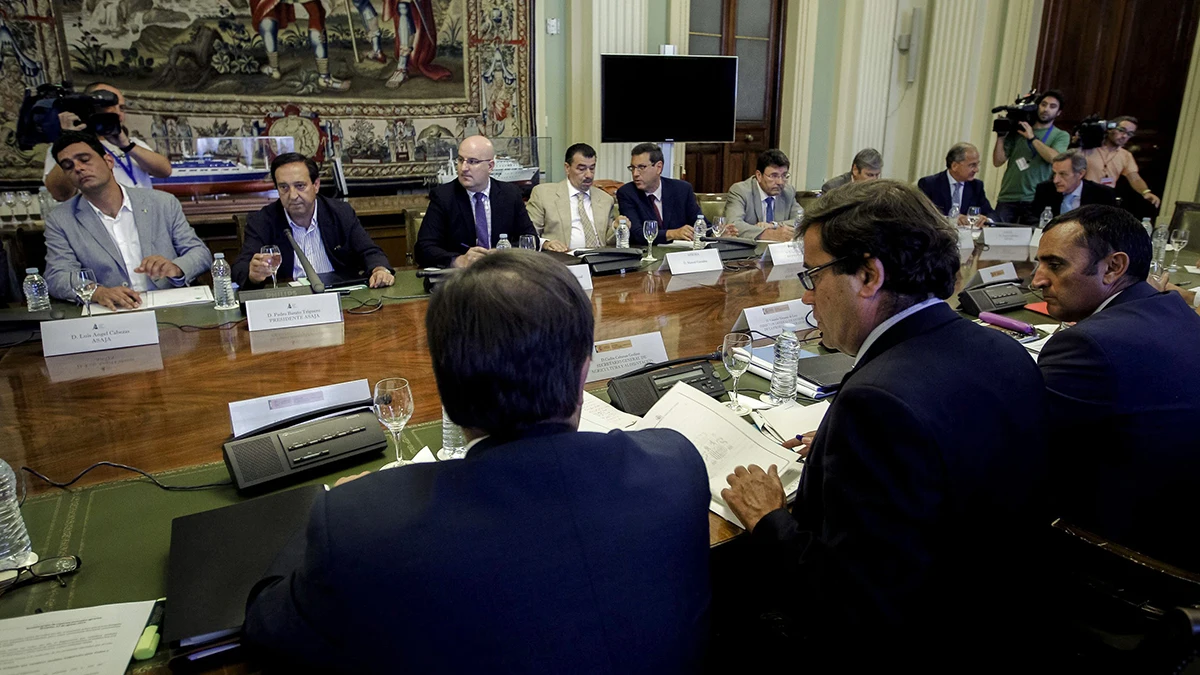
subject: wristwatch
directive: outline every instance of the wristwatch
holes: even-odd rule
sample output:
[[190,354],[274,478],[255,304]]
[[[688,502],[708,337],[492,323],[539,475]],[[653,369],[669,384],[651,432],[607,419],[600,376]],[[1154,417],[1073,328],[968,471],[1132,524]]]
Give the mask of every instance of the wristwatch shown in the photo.
[[131,152],[136,146],[136,142],[131,141],[127,146],[121,147],[119,149],[122,153],[127,154]]

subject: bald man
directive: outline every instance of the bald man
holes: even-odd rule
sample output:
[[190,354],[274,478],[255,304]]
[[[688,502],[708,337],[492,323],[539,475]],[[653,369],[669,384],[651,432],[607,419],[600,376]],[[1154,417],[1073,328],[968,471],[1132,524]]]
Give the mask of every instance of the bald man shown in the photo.
[[519,191],[515,186],[490,178],[495,164],[495,153],[491,141],[482,136],[471,136],[460,144],[456,161],[457,179],[432,189],[429,194],[430,202],[417,238],[413,254],[420,267],[467,267],[493,250],[501,234],[506,234],[513,247],[517,247],[521,235],[537,235]]

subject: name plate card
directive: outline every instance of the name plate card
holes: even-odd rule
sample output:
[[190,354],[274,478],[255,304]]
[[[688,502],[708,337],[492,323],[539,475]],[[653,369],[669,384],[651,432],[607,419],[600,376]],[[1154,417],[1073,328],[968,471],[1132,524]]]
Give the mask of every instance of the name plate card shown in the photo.
[[155,312],[149,311],[40,322],[44,357],[55,356],[154,344],[158,344],[159,337]]
[[710,249],[684,251],[666,254],[664,266],[672,275],[700,272],[723,271],[723,266],[719,252],[714,249]]
[[1016,246],[1025,247],[1030,244],[1034,227],[992,227],[985,229],[984,236],[985,243],[990,246]]
[[1044,233],[1044,229],[1038,228],[1033,231],[1029,244],[1030,252],[1030,259],[1035,259],[1037,250],[1040,245],[1041,239]]
[[654,332],[629,337],[598,341],[594,345],[591,363],[586,382],[590,382],[615,377],[641,368],[652,363],[658,363],[668,360],[661,332]]
[[775,265],[784,265],[803,264],[803,249],[797,242],[770,243],[767,248],[767,252],[765,257]]
[[343,321],[339,295],[335,292],[309,295],[253,300],[246,303],[246,312],[249,331],[254,331],[317,325]]
[[585,291],[593,290],[593,282],[589,265],[585,264],[576,264],[567,266]]
[[108,351],[96,354],[77,354],[49,357],[44,360],[50,380],[55,383],[113,376],[141,372],[158,371],[164,368],[159,344],[154,344]]
[[752,330],[775,338],[782,332],[784,323],[794,323],[798,330],[804,330],[810,328],[808,320],[812,313],[812,307],[803,303],[799,300],[793,300],[743,309],[730,332],[748,331]]

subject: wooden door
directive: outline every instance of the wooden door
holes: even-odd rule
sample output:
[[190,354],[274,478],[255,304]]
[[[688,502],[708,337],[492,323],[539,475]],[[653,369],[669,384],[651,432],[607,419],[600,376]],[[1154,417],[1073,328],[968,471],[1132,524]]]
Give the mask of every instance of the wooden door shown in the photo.
[[[1046,0],[1033,82],[1039,90],[1054,88],[1062,90],[1067,100],[1057,124],[1070,131],[1087,115],[1099,114],[1105,119],[1130,114],[1138,119],[1138,133],[1125,147],[1135,156],[1141,176],[1155,193],[1161,197],[1169,165],[1200,12],[1200,0]],[[1153,209],[1126,185],[1119,185],[1126,206],[1140,215],[1153,216]]]
[[780,103],[784,24],[786,19],[783,0],[691,0],[688,54],[693,55],[735,55],[739,57],[738,71],[737,116],[735,139],[732,143],[687,143],[684,164],[686,175],[697,193],[726,192],[729,186],[753,174],[759,152],[778,145],[778,118]]

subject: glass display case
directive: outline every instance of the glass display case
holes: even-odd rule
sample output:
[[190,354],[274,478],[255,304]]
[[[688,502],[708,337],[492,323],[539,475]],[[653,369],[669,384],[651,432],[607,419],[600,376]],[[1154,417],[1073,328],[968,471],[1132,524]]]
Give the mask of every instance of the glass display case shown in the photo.
[[182,158],[172,158],[172,173],[169,177],[152,179],[154,187],[182,198],[211,195],[262,192],[273,190],[274,186],[269,175],[271,161],[279,154],[294,151],[295,143],[291,136],[261,136],[257,137],[202,137],[183,139],[159,139],[174,148],[183,148]]

